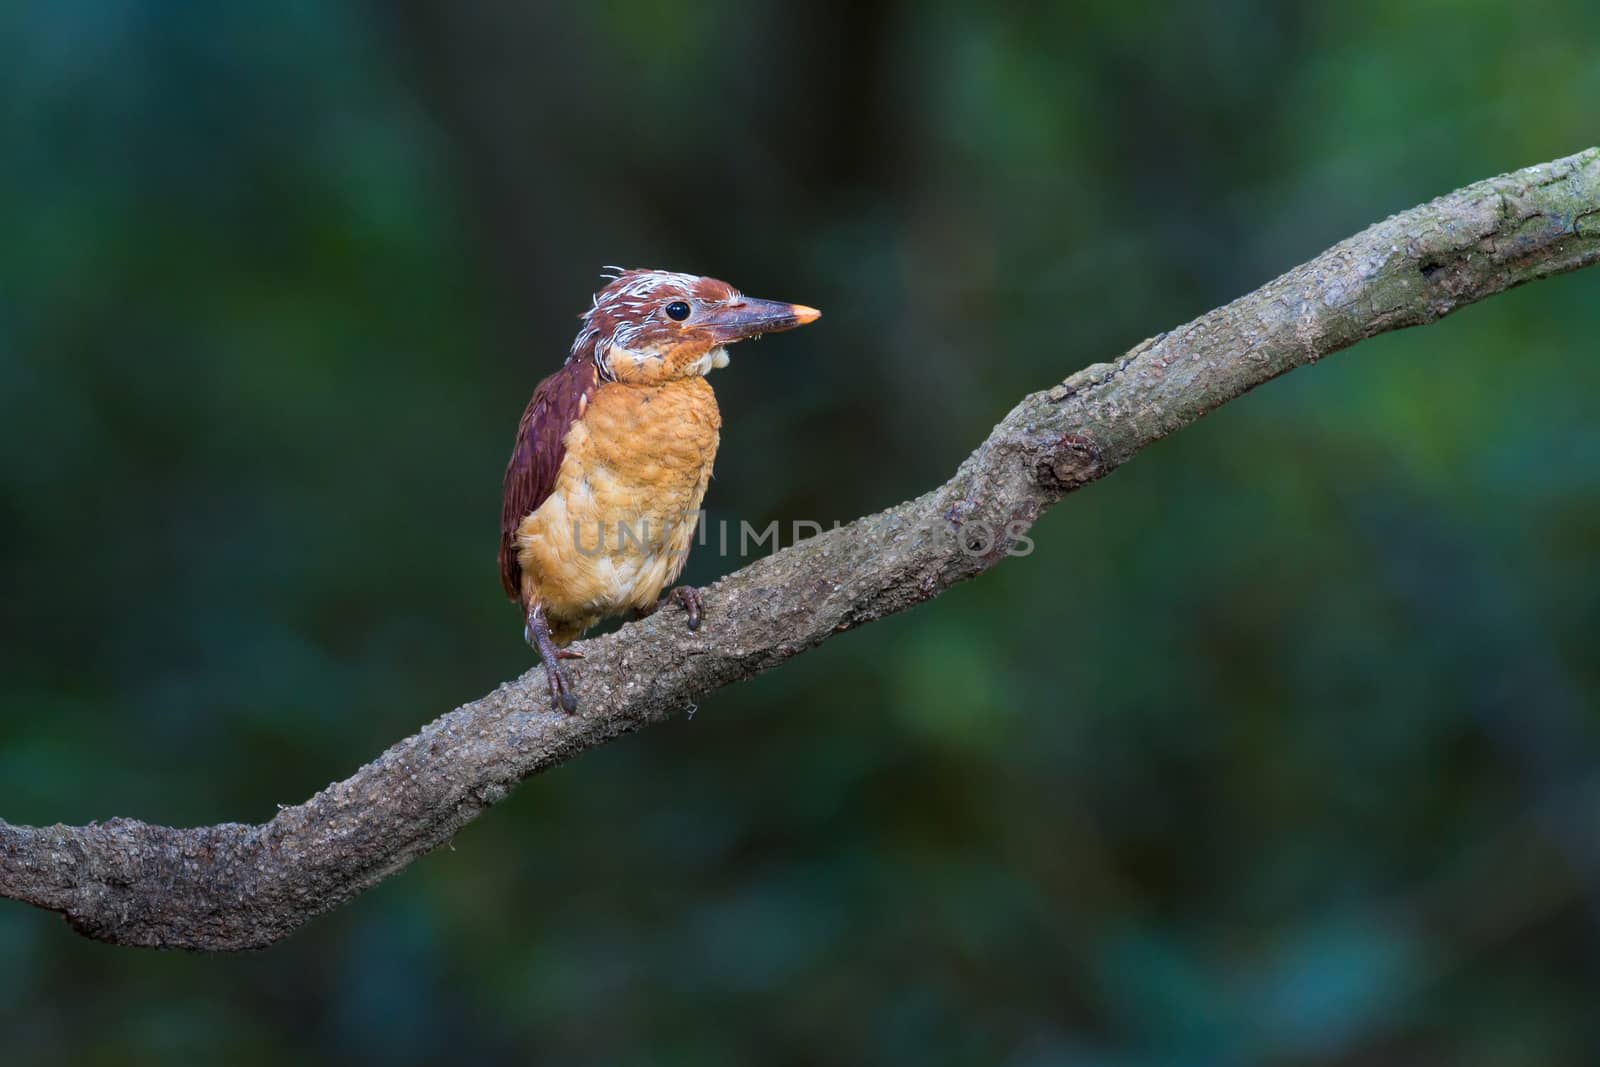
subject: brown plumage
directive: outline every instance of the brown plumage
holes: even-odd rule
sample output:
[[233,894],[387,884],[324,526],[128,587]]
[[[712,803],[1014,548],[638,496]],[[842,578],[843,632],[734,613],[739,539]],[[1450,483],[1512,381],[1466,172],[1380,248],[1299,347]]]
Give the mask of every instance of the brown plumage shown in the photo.
[[499,557],[502,584],[509,599],[521,596],[520,568],[515,543],[516,527],[543,502],[555,488],[558,472],[565,454],[564,436],[599,382],[598,369],[591,360],[569,360],[560,369],[539,383],[520,421],[516,443],[504,477],[501,539]]
[[[499,566],[506,594],[520,603],[528,641],[541,653],[553,701],[571,712],[577,705],[559,650],[600,619],[626,610],[642,616],[656,610],[661,590],[678,577],[686,559],[719,441],[720,415],[706,373],[727,364],[727,344],[812,322],[821,314],[808,307],[747,298],[725,282],[691,275],[634,270],[619,272],[596,296],[564,366],[538,385],[522,419],[505,476]],[[691,630],[700,624],[699,592],[683,586],[671,593],[686,609]]]

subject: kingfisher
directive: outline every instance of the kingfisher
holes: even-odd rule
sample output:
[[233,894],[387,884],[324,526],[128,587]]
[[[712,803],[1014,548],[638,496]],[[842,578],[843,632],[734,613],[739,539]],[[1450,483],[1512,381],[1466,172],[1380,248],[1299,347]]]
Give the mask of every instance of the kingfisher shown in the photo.
[[573,713],[577,698],[562,660],[582,656],[564,647],[604,617],[627,613],[641,619],[669,602],[683,608],[690,631],[700,628],[703,605],[698,589],[678,585],[663,599],[660,592],[679,577],[688,556],[719,442],[721,417],[707,374],[729,364],[727,345],[815,322],[821,312],[803,305],[749,298],[725,282],[709,277],[655,270],[608,268],[609,283],[594,295],[564,365],[538,384],[522,416],[504,478],[499,563],[505,594],[521,606],[525,638],[542,660],[553,705]]

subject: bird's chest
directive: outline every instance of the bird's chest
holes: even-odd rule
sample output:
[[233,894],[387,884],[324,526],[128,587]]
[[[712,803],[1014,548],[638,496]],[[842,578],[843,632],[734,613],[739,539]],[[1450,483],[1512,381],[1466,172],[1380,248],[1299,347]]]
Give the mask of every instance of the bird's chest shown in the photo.
[[678,575],[692,540],[719,440],[720,416],[710,387],[701,377],[654,387],[609,384],[598,389],[565,438],[566,452],[552,497],[533,515],[538,568],[564,586],[560,598],[608,610],[653,604],[660,590]]

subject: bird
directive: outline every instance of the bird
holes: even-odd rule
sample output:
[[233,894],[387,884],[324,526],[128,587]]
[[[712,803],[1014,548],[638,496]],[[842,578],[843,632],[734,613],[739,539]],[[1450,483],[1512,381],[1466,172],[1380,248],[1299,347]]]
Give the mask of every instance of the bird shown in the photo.
[[499,565],[505,593],[521,607],[525,639],[542,660],[552,705],[572,714],[579,705],[563,660],[583,657],[564,647],[603,618],[626,613],[643,618],[669,602],[682,607],[690,631],[700,629],[703,599],[693,586],[677,586],[662,599],[660,591],[678,578],[686,561],[720,439],[721,415],[706,375],[729,364],[728,345],[815,322],[822,313],[805,305],[750,298],[723,280],[660,270],[608,268],[608,283],[594,295],[564,364],[538,384],[522,415],[504,477]]

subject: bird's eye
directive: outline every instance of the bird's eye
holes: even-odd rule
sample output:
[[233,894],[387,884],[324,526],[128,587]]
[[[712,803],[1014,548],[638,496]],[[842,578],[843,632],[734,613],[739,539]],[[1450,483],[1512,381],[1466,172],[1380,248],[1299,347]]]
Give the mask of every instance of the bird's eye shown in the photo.
[[676,321],[684,321],[689,315],[691,310],[688,304],[683,301],[675,301],[665,306],[665,311],[668,317]]

